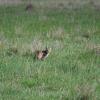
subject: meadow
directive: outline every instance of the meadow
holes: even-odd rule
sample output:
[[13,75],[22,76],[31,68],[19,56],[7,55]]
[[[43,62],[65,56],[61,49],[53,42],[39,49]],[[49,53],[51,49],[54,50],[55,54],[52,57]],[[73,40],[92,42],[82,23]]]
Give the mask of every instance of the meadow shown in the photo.
[[[100,100],[100,9],[95,8],[89,4],[82,7],[77,8],[76,6],[72,8],[71,3],[69,8],[64,5],[65,4],[59,3],[56,6],[51,3],[52,5],[49,4],[44,6],[40,3],[41,4],[33,4],[32,10],[26,11],[25,9],[26,5],[24,4],[4,6],[0,4],[0,100]],[[42,61],[34,58],[35,50],[40,50],[45,49],[46,45],[49,48],[53,48],[48,58]]]

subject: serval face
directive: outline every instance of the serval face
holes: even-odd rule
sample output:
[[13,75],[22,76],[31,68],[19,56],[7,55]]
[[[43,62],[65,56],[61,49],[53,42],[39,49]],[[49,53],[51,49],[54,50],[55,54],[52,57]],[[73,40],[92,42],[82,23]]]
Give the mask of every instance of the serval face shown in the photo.
[[39,51],[36,52],[36,57],[37,59],[42,60],[46,58],[47,58],[51,51],[51,48],[47,49],[47,47],[45,50]]

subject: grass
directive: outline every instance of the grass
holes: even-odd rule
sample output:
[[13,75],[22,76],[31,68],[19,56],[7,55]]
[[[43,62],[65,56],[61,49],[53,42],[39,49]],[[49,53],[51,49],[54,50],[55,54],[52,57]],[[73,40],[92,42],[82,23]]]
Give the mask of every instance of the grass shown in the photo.
[[[20,6],[12,6],[0,7],[0,100],[99,100],[100,98],[99,93],[100,95],[100,13],[91,7],[87,7],[79,9],[69,9],[51,8],[53,9],[47,8],[36,8],[31,12],[25,12],[25,5]],[[34,51],[37,49],[43,49],[47,46],[52,48],[52,51],[48,58],[43,61],[41,61],[34,59]]]

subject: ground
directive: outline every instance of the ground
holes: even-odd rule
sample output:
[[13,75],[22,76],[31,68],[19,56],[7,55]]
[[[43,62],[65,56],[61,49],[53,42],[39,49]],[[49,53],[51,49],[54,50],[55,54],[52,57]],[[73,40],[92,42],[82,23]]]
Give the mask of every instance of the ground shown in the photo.
[[[61,3],[57,3],[57,5],[48,5],[44,6],[39,4],[34,5],[31,11],[30,10],[26,11],[25,9],[26,5],[25,4],[4,6],[0,5],[0,100],[99,100],[100,98],[99,93],[100,95],[100,13],[99,8],[95,7],[96,6],[91,6],[91,3],[77,8],[76,6],[72,7],[71,5],[68,7]],[[35,59],[34,54],[35,56],[35,50],[40,50],[45,49],[46,45],[49,48],[53,48],[48,58],[42,61]]]

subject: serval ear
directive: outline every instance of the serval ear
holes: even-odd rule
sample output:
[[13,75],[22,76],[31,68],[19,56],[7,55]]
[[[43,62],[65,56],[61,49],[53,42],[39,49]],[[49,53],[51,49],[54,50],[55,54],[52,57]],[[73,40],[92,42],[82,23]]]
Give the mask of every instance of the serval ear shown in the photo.
[[48,50],[48,47],[46,45],[45,49]]
[[50,54],[51,51],[51,48],[48,49]]
[[46,46],[45,50],[49,51],[49,54],[51,52],[51,48],[49,48]]

